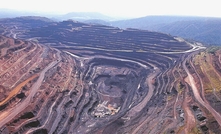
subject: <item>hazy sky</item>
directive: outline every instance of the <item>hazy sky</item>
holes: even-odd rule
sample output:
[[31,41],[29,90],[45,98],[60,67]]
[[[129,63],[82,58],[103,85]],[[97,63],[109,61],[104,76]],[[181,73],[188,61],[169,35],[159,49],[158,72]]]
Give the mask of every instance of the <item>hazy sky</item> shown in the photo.
[[138,17],[150,15],[177,15],[204,16],[221,17],[221,6],[219,0],[0,0],[0,8],[5,8],[10,9],[31,11],[46,12],[60,13],[75,12],[99,12],[110,16],[127,17]]

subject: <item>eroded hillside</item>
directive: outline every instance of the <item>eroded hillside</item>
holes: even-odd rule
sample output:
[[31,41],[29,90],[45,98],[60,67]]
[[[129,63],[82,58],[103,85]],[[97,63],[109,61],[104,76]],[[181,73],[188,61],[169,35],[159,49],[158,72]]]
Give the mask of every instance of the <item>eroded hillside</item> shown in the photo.
[[[4,36],[1,36],[0,41],[1,54],[0,61],[0,132],[5,134],[10,133],[32,133],[36,134],[41,133],[66,133],[81,134],[102,133],[106,134],[121,133],[137,134],[142,133],[194,133],[221,133],[220,101],[221,97],[220,91],[220,68],[221,64],[220,60],[221,52],[218,48],[206,49],[200,43],[194,42],[188,42],[180,38],[175,38],[165,34],[133,29],[122,30],[117,28],[98,25],[91,25],[70,21],[66,21],[37,28],[30,29],[25,32],[21,32],[22,28],[15,24],[8,26],[2,24]],[[5,36],[16,37],[21,39],[13,39]]]

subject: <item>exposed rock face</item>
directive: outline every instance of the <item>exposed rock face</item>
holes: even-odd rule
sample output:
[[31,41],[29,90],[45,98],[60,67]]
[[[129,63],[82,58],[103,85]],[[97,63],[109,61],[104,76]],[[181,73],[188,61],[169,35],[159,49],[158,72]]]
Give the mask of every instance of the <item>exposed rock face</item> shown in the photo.
[[[40,34],[40,27],[28,33],[17,33],[19,28],[5,29],[3,34],[13,37],[20,37],[30,41],[25,41],[21,39],[14,39],[3,36],[0,36],[0,126],[0,132],[4,134],[11,133],[51,133],[95,134],[102,133],[129,133],[133,134],[142,133],[213,133],[217,133],[221,132],[220,127],[221,123],[219,94],[220,70],[220,50],[211,49],[208,53],[204,47],[197,43],[190,43],[180,39],[168,35],[146,31],[142,31],[133,29],[123,30],[111,27],[96,25],[88,25],[71,21],[55,24],[44,27],[47,32]],[[7,34],[7,30],[11,30],[11,34]],[[36,36],[39,43],[36,42]]]

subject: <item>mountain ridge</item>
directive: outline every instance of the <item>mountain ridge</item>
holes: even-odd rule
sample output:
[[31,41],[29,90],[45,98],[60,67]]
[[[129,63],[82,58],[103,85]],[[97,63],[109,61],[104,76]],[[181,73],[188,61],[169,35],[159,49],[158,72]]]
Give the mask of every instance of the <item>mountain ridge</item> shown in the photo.
[[[179,16],[146,16],[148,17],[144,17],[135,19],[119,21],[111,22],[111,26],[116,26],[122,28],[133,28],[149,30],[153,31],[162,32],[173,35],[174,36],[180,36],[184,38],[191,39],[203,42],[204,43],[216,45],[220,45],[221,43],[221,38],[220,34],[221,30],[220,28],[221,22],[221,18],[205,17],[193,17],[183,16],[185,17]],[[200,32],[196,31],[190,27],[189,26],[193,25],[194,24],[197,29],[201,29],[201,31]],[[210,36],[212,33],[213,35],[215,31],[217,33],[215,37],[214,36]],[[203,32],[204,34],[205,35],[201,36],[200,36]],[[219,24],[214,24],[214,22],[218,23]],[[205,30],[205,27],[209,28]],[[184,33],[183,30],[187,30]],[[183,26],[187,25],[186,26],[186,27]]]

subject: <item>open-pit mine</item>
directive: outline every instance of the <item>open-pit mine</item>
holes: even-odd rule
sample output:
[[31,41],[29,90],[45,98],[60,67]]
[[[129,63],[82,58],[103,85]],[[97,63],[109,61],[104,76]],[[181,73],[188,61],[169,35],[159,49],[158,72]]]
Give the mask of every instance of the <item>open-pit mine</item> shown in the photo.
[[87,24],[73,21],[53,22],[41,18],[29,17],[20,17],[22,18],[6,19],[0,20],[0,134],[165,134],[196,134],[213,133],[217,134],[221,133],[221,49],[214,47],[206,48],[202,43],[191,41],[187,41],[179,37],[174,37],[166,34],[136,29],[121,29],[114,27],[101,25]]

